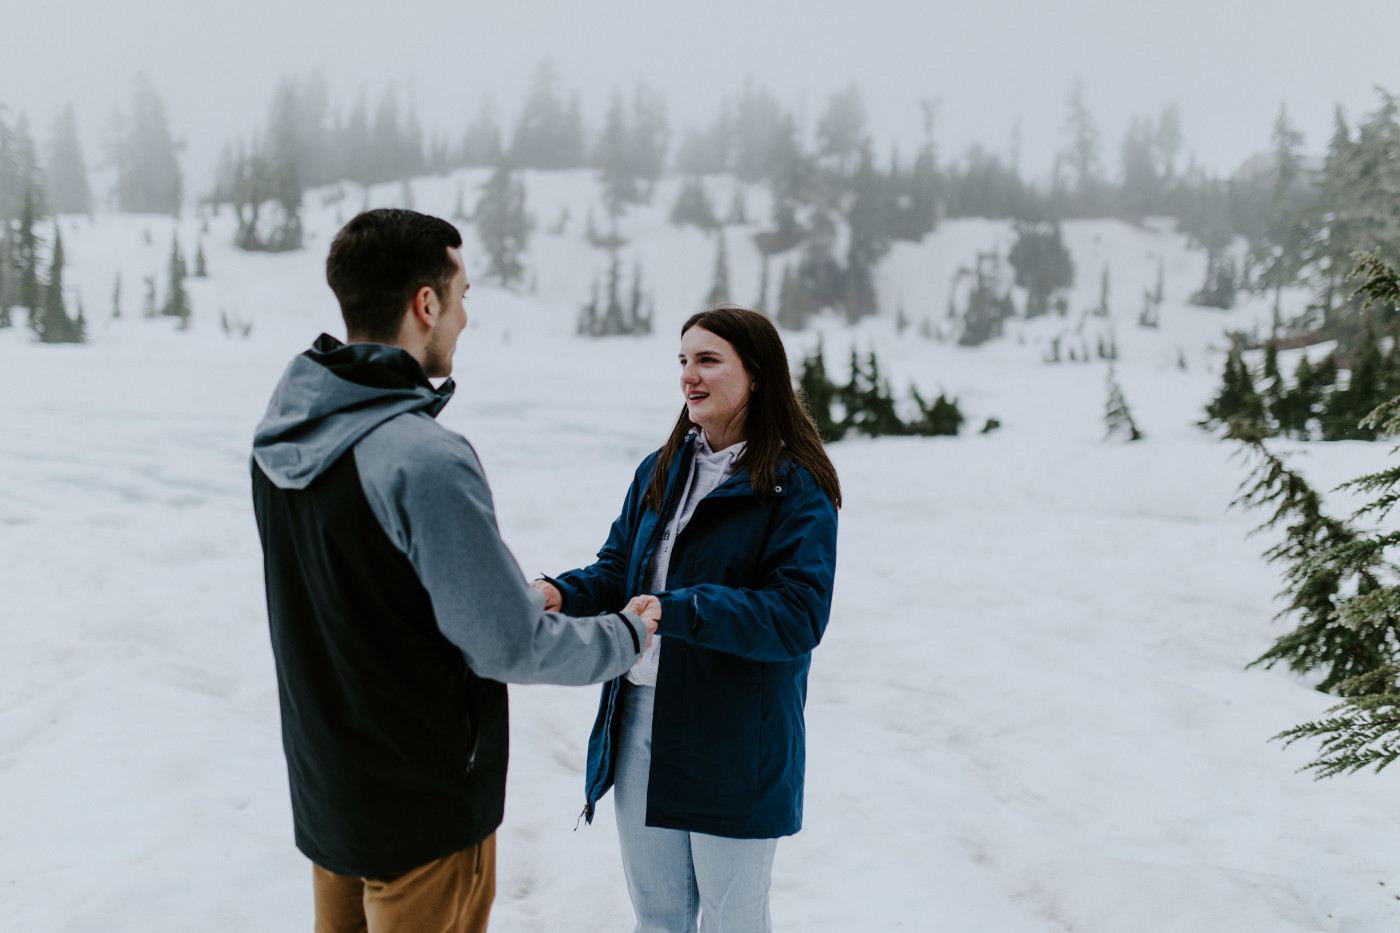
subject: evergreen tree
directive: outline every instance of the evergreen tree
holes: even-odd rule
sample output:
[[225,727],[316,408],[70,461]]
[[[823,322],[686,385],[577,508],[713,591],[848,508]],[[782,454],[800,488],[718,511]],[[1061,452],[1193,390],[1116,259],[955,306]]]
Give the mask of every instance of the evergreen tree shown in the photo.
[[72,105],[68,104],[56,122],[49,142],[46,172],[46,186],[51,208],[55,213],[88,214],[92,213],[92,202],[86,167],[78,139],[76,120]]
[[1160,311],[1164,298],[1164,262],[1159,260],[1158,275],[1154,290],[1144,292],[1144,306],[1138,321],[1140,327],[1155,329],[1160,325]]
[[27,309],[31,323],[40,310],[41,292],[39,274],[39,245],[35,225],[37,217],[35,192],[32,186],[25,191],[16,232],[14,256],[18,282],[19,305]]
[[112,318],[117,319],[121,319],[121,274],[119,270],[115,277],[112,298]]
[[652,312],[645,307],[646,299],[643,290],[643,280],[640,259],[634,262],[633,277],[629,303],[628,332],[634,334],[648,334],[652,332]]
[[1381,91],[1382,106],[1360,123],[1354,135],[1339,107],[1335,127],[1317,186],[1317,197],[1306,217],[1309,231],[1301,262],[1319,286],[1316,301],[1321,313],[1320,335],[1339,338],[1344,354],[1362,337],[1361,299],[1343,293],[1342,284],[1352,270],[1356,251],[1375,253],[1380,260],[1392,264],[1400,261],[1400,105],[1393,96]]
[[769,258],[763,255],[763,266],[759,273],[759,299],[753,303],[753,309],[761,314],[769,313]]
[[1236,341],[1232,346],[1226,361],[1222,385],[1216,396],[1206,407],[1207,418],[1201,422],[1203,428],[1240,422],[1253,426],[1253,430],[1262,434],[1268,433],[1263,403],[1254,386],[1253,379],[1243,358],[1240,344]]
[[[976,270],[960,270],[959,276],[970,275],[973,279],[973,286],[969,294],[967,308],[962,314],[962,331],[958,343],[963,346],[977,346],[1002,334],[1004,320],[1014,315],[1014,307],[1009,291],[998,294],[1001,278],[999,255],[992,253],[978,253]],[[956,315],[956,306],[949,308]]]
[[187,273],[186,263],[180,250],[177,236],[172,239],[172,248],[168,266],[168,280],[166,301],[161,311],[161,315],[179,318],[181,329],[186,328],[192,311],[184,283]]
[[1328,710],[1326,718],[1301,724],[1276,735],[1274,739],[1283,741],[1286,746],[1303,739],[1322,739],[1317,758],[1303,768],[1311,771],[1316,779],[1359,771],[1371,766],[1377,773],[1400,757],[1400,665],[1388,664],[1338,684],[1335,692],[1346,699]]
[[891,248],[890,229],[893,223],[894,203],[888,184],[876,169],[870,148],[866,145],[861,151],[855,173],[850,182],[851,197],[846,217],[849,232],[844,288],[841,302],[850,324],[878,313],[878,297],[875,290],[873,271]]
[[1250,665],[1272,666],[1282,662],[1299,675],[1318,671],[1323,675],[1317,689],[1329,692],[1351,678],[1371,672],[1394,658],[1398,619],[1393,613],[1356,627],[1339,615],[1349,592],[1359,608],[1374,604],[1385,592],[1381,575],[1381,552],[1374,541],[1366,542],[1351,523],[1325,515],[1320,495],[1300,475],[1264,446],[1262,434],[1244,422],[1235,424],[1231,433],[1251,450],[1258,461],[1236,504],[1273,510],[1260,529],[1282,527],[1285,538],[1265,552],[1266,561],[1283,565],[1285,607],[1278,617],[1299,619],[1296,628],[1275,640],[1272,646]]
[[620,215],[628,205],[642,202],[642,195],[631,150],[631,137],[624,103],[620,94],[614,93],[602,133],[598,142],[595,159],[599,172],[605,206],[611,218]]
[[801,279],[790,265],[785,265],[782,279],[780,284],[778,306],[775,322],[781,329],[794,331],[805,329],[811,303],[810,295],[806,293]]
[[647,334],[652,332],[654,309],[651,297],[644,292],[642,271],[639,261],[634,264],[630,294],[625,304],[621,292],[621,261],[615,249],[611,254],[605,296],[601,295],[598,282],[595,277],[589,302],[581,307],[578,319],[578,331],[579,335],[596,337],[622,335]]
[[1101,196],[1102,180],[1099,131],[1085,103],[1082,82],[1076,82],[1070,94],[1068,115],[1065,130],[1070,140],[1063,156],[1073,175],[1074,191],[1086,215],[1095,216]]
[[1158,161],[1156,157],[1156,137],[1150,121],[1141,121],[1135,117],[1124,140],[1121,151],[1123,179],[1120,200],[1122,215],[1129,219],[1137,220],[1158,210],[1162,203],[1162,180],[1158,174]]
[[720,225],[716,217],[712,202],[701,178],[691,176],[684,181],[675,203],[669,215],[670,223],[677,226],[692,225],[704,230],[718,229]]
[[745,225],[749,224],[747,207],[744,199],[742,187],[736,186],[734,190],[729,209],[725,219],[725,224],[738,225]]
[[662,175],[665,168],[670,133],[664,102],[659,93],[654,92],[641,83],[634,90],[629,148],[629,154],[634,175],[643,183],[642,201],[650,203],[651,189]]
[[1143,435],[1136,425],[1126,401],[1123,391],[1117,380],[1111,365],[1106,378],[1107,394],[1105,414],[1106,438],[1121,437],[1128,441],[1136,441],[1142,439]]
[[870,351],[863,366],[854,346],[851,353],[851,381],[840,391],[846,412],[844,423],[846,428],[858,431],[870,437],[905,434],[908,430],[898,415],[888,382],[881,374],[878,359],[874,350]]
[[0,225],[0,329],[13,326],[11,307],[13,303],[11,295],[12,290],[11,283],[14,277],[13,272],[12,248],[9,225],[5,223]]
[[511,147],[511,163],[522,168],[557,169],[579,168],[585,164],[585,145],[581,114],[577,96],[566,106],[558,95],[558,77],[551,62],[545,61],[537,68],[531,88],[515,130]]
[[500,162],[503,154],[501,132],[489,100],[484,100],[477,116],[466,132],[463,138],[458,159],[459,164],[466,167],[494,166]]
[[132,213],[166,213],[178,216],[182,199],[182,181],[176,153],[177,147],[169,129],[164,102],[144,77],[139,75],[132,103],[132,110],[122,126],[112,160],[117,167],[116,193],[119,210]]
[[907,427],[910,433],[922,436],[956,436],[966,419],[960,409],[957,398],[949,400],[943,391],[931,404],[926,403],[915,387],[911,385],[911,393],[921,416]]
[[822,440],[827,444],[838,440],[845,434],[845,426],[834,419],[831,409],[839,394],[838,387],[830,380],[825,371],[823,342],[819,339],[816,348],[808,355],[803,358],[799,378],[798,394],[808,414],[812,419]]
[[1094,311],[1095,316],[1102,317],[1110,317],[1109,299],[1110,289],[1110,274],[1108,265],[1105,265],[1101,277],[1101,292],[1099,302]]
[[[22,114],[11,128],[0,118],[0,223],[20,219],[26,199],[32,199],[32,210],[35,217],[43,216],[47,211],[44,175],[38,159],[36,147],[29,133],[26,119]],[[0,117],[3,117],[4,108],[0,106]]]
[[1015,273],[1014,284],[1027,289],[1026,318],[1033,318],[1050,312],[1052,294],[1057,290],[1071,287],[1074,279],[1074,264],[1064,244],[1059,224],[1035,224],[1016,222],[1017,239],[1008,256],[1008,260]]
[[846,174],[867,142],[865,108],[858,88],[853,85],[831,96],[826,110],[817,126],[818,153],[832,159],[839,174]]
[[71,342],[73,326],[67,314],[63,294],[63,269],[65,260],[60,230],[55,226],[55,233],[51,264],[43,299],[43,305],[37,314],[31,316],[31,326],[42,343],[58,343]]
[[202,245],[202,240],[197,242],[197,249],[193,276],[197,278],[207,278],[208,276],[206,257]]
[[715,307],[729,302],[731,293],[725,235],[721,228],[717,235],[718,244],[712,284],[706,297],[706,303],[708,307]]
[[753,308],[760,313],[767,315],[769,311],[768,297],[769,291],[769,257],[764,256],[761,265],[761,274],[758,297]]
[[1384,401],[1385,374],[1383,368],[1383,358],[1369,313],[1363,315],[1362,329],[1359,344],[1353,349],[1348,366],[1349,376],[1345,388],[1334,390],[1327,398],[1321,414],[1323,440],[1374,440],[1376,436],[1374,425],[1363,423],[1369,413]]
[[1303,259],[1307,234],[1301,216],[1305,206],[1302,159],[1298,152],[1304,137],[1290,124],[1285,106],[1281,105],[1273,132],[1273,167],[1274,177],[1267,221],[1263,236],[1255,248],[1256,258],[1265,267],[1260,280],[1261,287],[1272,288],[1274,294],[1273,317],[1276,330],[1281,324],[1281,290],[1296,281]]
[[474,213],[479,235],[490,260],[488,274],[508,287],[522,278],[524,270],[521,260],[534,227],[533,219],[526,213],[524,184],[505,163],[497,166],[488,182],[484,185]]

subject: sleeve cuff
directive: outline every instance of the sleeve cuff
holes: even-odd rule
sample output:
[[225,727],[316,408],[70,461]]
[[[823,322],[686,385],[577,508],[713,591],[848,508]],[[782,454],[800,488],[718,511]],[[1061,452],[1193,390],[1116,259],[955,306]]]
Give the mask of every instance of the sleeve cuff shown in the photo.
[[628,611],[622,611],[617,614],[626,624],[633,643],[635,655],[640,656],[646,641],[647,633],[645,621],[640,617]]
[[687,587],[655,594],[661,603],[661,617],[656,635],[681,638],[691,642],[695,642],[693,608]]
[[546,574],[541,573],[538,578],[552,585],[559,591],[561,604],[559,611],[564,614],[572,614],[568,612],[569,598],[569,587],[561,581]]

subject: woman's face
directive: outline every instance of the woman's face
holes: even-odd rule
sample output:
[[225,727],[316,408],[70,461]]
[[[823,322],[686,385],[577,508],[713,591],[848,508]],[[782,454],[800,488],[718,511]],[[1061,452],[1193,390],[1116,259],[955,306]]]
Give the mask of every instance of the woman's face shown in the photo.
[[753,390],[753,379],[745,370],[737,353],[729,342],[696,324],[682,336],[679,358],[681,366],[681,387],[691,421],[703,428],[711,447],[718,450],[744,439],[744,424],[747,406]]

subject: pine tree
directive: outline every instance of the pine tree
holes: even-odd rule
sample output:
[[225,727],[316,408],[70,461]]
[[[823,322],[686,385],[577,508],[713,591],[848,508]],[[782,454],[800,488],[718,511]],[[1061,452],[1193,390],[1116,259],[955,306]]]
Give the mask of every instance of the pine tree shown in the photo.
[[749,224],[747,208],[744,198],[742,188],[736,185],[728,212],[724,223],[735,225],[745,225]]
[[488,99],[484,100],[476,118],[466,132],[463,138],[458,159],[459,164],[466,167],[476,167],[493,166],[500,162],[502,154],[501,132],[495,118],[493,109]]
[[34,188],[25,188],[16,236],[15,258],[18,277],[19,305],[27,309],[32,322],[40,310],[41,292],[39,274],[38,239],[35,229],[36,217],[36,201]]
[[1226,361],[1221,388],[1214,399],[1206,407],[1207,418],[1200,423],[1205,428],[1239,421],[1254,425],[1256,430],[1267,433],[1263,402],[1254,387],[1253,379],[1243,358],[1240,346],[1237,341],[1232,346]]
[[706,231],[717,229],[720,225],[715,215],[713,204],[701,178],[691,177],[685,180],[669,215],[670,223],[676,226],[692,225]]
[[590,301],[580,307],[577,325],[577,333],[582,336],[599,336],[599,313],[598,309],[599,301],[599,284],[595,274],[591,289]]
[[67,313],[64,299],[63,271],[65,263],[65,257],[60,230],[55,224],[55,231],[51,265],[45,290],[42,309],[34,319],[34,330],[41,341],[45,343],[77,342],[80,338],[78,329]]
[[0,223],[0,329],[13,326],[11,310],[12,301],[11,294],[12,290],[11,283],[14,277],[13,272],[12,246],[9,223]]
[[1060,224],[1042,225],[1016,222],[1017,239],[1008,256],[1008,262],[1014,268],[1016,285],[1027,289],[1026,318],[1032,318],[1048,313],[1051,306],[1051,297],[1056,290],[1070,287],[1074,280],[1074,263],[1064,244]]
[[1400,665],[1388,664],[1338,684],[1335,692],[1346,699],[1328,710],[1326,718],[1301,724],[1272,737],[1285,743],[1285,747],[1303,739],[1322,739],[1316,758],[1302,769],[1312,771],[1316,779],[1355,772],[1371,766],[1377,773],[1400,757]]
[[46,187],[52,210],[58,214],[91,214],[92,202],[86,167],[78,139],[76,119],[70,103],[62,112],[55,124],[49,145],[46,172]]
[[1395,656],[1398,618],[1393,612],[1360,625],[1340,615],[1344,603],[1358,599],[1354,609],[1376,604],[1384,595],[1381,560],[1382,539],[1365,540],[1351,523],[1324,514],[1321,497],[1298,472],[1289,469],[1282,459],[1265,447],[1262,434],[1247,422],[1235,422],[1230,434],[1246,444],[1258,461],[1235,504],[1273,510],[1260,529],[1284,528],[1284,539],[1264,552],[1266,561],[1283,565],[1285,607],[1277,617],[1298,619],[1300,623],[1251,664],[1270,668],[1281,662],[1297,673],[1322,672],[1318,689],[1329,693],[1351,678],[1372,672]]
[[121,315],[121,273],[117,271],[115,278],[112,296],[112,318],[116,319],[120,319]]
[[479,235],[490,260],[488,274],[507,287],[521,280],[525,269],[520,258],[528,246],[529,238],[534,228],[534,221],[525,210],[525,190],[523,181],[516,177],[509,166],[503,163],[497,166],[489,180],[484,185],[474,213]]
[[612,218],[620,215],[628,205],[641,202],[642,196],[630,147],[631,141],[624,103],[621,94],[614,92],[603,130],[598,142],[594,161],[598,169],[605,207]]
[[132,111],[120,133],[116,148],[112,155],[118,171],[116,194],[119,208],[122,212],[141,213],[167,213],[178,216],[182,198],[182,182],[176,152],[176,145],[169,129],[164,102],[142,75],[137,82],[132,104]]
[[627,332],[633,334],[648,334],[652,332],[652,320],[653,314],[649,308],[644,310],[644,306],[647,302],[647,296],[644,295],[641,262],[638,258],[634,263],[634,269],[628,311]]
[[799,396],[808,414],[812,419],[822,440],[827,444],[838,440],[845,434],[845,425],[834,420],[831,409],[832,403],[837,400],[839,388],[830,380],[825,371],[823,341],[819,338],[816,348],[803,359],[799,377]]
[[842,389],[842,400],[846,409],[845,426],[872,437],[907,434],[906,426],[898,415],[888,382],[881,374],[877,355],[872,348],[863,366],[854,346],[851,353],[851,375],[849,383]]
[[1375,426],[1362,422],[1369,413],[1385,400],[1382,394],[1385,383],[1382,355],[1370,315],[1363,311],[1360,343],[1353,349],[1348,367],[1349,375],[1346,387],[1330,393],[1321,411],[1322,431],[1324,440],[1374,440],[1376,436]]
[[207,278],[208,276],[206,257],[202,245],[202,240],[197,242],[197,249],[193,276],[197,278]]
[[184,284],[187,273],[186,264],[178,245],[178,235],[172,239],[172,248],[168,266],[168,280],[166,301],[161,311],[161,315],[179,318],[182,328],[186,327],[191,313],[190,303]]
[[760,281],[758,298],[753,308],[760,313],[767,315],[769,311],[768,297],[769,291],[769,257],[764,256],[762,260]]
[[778,307],[775,322],[781,329],[794,331],[805,329],[807,320],[810,298],[806,293],[801,280],[790,265],[785,265],[779,289]]
[[1106,379],[1107,395],[1105,414],[1106,438],[1120,436],[1129,441],[1136,441],[1142,439],[1143,435],[1136,425],[1112,366],[1110,366]]
[[1286,392],[1278,361],[1278,343],[1276,339],[1270,338],[1264,342],[1264,356],[1262,376],[1264,381],[1261,400],[1264,410],[1265,423],[1277,423],[1279,406]]
[[706,297],[706,303],[708,307],[715,307],[727,303],[730,299],[730,288],[729,271],[726,246],[726,239],[722,228],[717,235],[718,244],[713,278],[711,287]]
[[920,412],[920,418],[907,426],[910,433],[922,436],[956,436],[966,420],[956,398],[950,400],[943,391],[931,404],[926,403],[915,387],[911,385],[911,394]]
[[1101,289],[1100,300],[1094,311],[1095,316],[1102,317],[1110,317],[1109,301],[1110,285],[1110,276],[1109,267],[1105,264],[1101,278]]
[[[1303,623],[1255,663],[1287,662],[1298,673],[1325,668],[1326,677],[1319,687],[1345,697],[1324,719],[1300,724],[1273,737],[1288,744],[1312,738],[1322,739],[1317,757],[1304,768],[1319,778],[1371,768],[1382,770],[1400,756],[1400,571],[1387,553],[1400,542],[1400,534],[1380,527],[1400,500],[1400,465],[1356,478],[1339,488],[1373,497],[1354,513],[1351,522],[1368,521],[1369,531],[1322,516],[1317,495],[1267,451],[1258,438],[1245,438],[1262,457],[1258,473],[1264,476],[1243,498],[1247,503],[1278,502],[1271,525],[1289,518],[1286,541],[1265,556],[1286,562],[1288,611],[1303,616]],[[1400,281],[1392,268],[1372,257],[1361,265],[1367,276],[1361,290],[1366,303],[1400,299]],[[1388,438],[1400,433],[1400,398],[1391,399],[1366,416],[1365,426]]]

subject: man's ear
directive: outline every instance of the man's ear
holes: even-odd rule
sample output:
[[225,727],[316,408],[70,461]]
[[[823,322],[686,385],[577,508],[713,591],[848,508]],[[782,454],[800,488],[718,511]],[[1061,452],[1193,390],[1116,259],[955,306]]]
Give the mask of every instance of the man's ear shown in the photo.
[[438,311],[436,295],[433,289],[429,286],[423,286],[415,295],[409,312],[417,322],[430,328],[435,324]]

